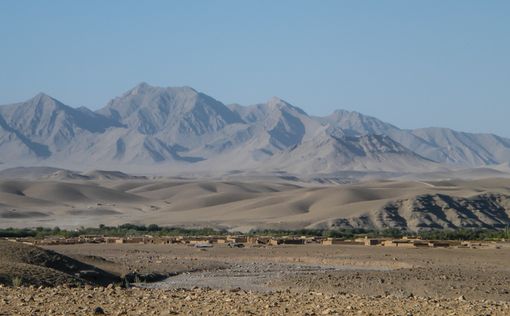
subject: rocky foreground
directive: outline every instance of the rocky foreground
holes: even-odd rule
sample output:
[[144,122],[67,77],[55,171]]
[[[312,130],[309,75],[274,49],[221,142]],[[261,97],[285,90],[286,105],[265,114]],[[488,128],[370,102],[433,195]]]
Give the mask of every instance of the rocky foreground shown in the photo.
[[[100,244],[65,245],[42,248],[7,242],[0,243],[0,315],[247,315],[493,315],[510,315],[510,246],[503,243],[499,248],[447,249],[415,249],[343,245],[333,246],[309,245],[234,248],[218,245],[205,250],[184,245]],[[142,275],[153,273],[173,276],[161,282],[147,283],[147,278],[131,279],[120,277],[135,273]],[[82,269],[94,269],[99,280],[81,278]],[[138,287],[122,288],[118,285],[136,281]],[[115,276],[107,286],[101,286],[103,277]]]
[[34,287],[10,287],[0,286],[0,315],[175,315],[179,314],[186,315],[510,315],[510,304],[506,302],[486,301],[469,301],[462,297],[455,299],[437,299],[417,297],[409,297],[403,298],[392,296],[365,297],[353,295],[332,295],[316,292],[278,291],[267,293],[256,293],[239,290],[216,290],[195,288],[191,290],[178,289],[168,290],[133,288],[127,289],[111,286],[105,288],[88,286],[77,288],[62,286],[52,288]]

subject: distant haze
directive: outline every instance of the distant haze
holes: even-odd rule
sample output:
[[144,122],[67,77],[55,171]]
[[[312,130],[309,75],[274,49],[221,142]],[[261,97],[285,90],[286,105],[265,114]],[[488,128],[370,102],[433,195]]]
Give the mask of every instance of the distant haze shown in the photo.
[[366,113],[402,128],[442,126],[469,132],[488,132],[510,137],[510,74],[510,24],[509,20],[510,2],[506,1],[294,1],[152,1],[148,3],[137,1],[69,1],[33,2],[7,0],[0,2],[0,37],[3,43],[0,58],[0,105],[18,102],[43,91],[69,105],[100,109],[113,95],[119,95],[143,80],[157,86],[191,86],[226,103],[253,104],[276,95],[316,116],[325,116],[339,108]]
[[493,172],[506,171],[510,160],[510,139],[491,134],[468,133],[447,128],[429,128],[403,129],[368,115],[344,110],[337,110],[326,116],[311,116],[301,109],[277,97],[249,106],[234,104],[227,105],[216,99],[190,87],[159,87],[141,83],[120,96],[114,98],[99,110],[93,111],[85,107],[71,107],[44,93],[40,93],[27,101],[0,106],[0,161],[2,169],[18,166],[49,166],[79,170],[100,168],[140,173],[209,175],[216,176],[236,174],[285,174],[310,177],[317,175],[336,175],[340,172],[351,172],[376,174],[388,173],[392,176],[432,172],[441,173],[466,168],[491,167]]

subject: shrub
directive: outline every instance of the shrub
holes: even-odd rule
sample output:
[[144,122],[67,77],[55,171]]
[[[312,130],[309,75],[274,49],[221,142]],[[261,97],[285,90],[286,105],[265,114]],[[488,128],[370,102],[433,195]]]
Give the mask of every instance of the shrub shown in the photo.
[[11,279],[12,285],[14,287],[20,287],[22,285],[23,281],[21,276],[16,276]]

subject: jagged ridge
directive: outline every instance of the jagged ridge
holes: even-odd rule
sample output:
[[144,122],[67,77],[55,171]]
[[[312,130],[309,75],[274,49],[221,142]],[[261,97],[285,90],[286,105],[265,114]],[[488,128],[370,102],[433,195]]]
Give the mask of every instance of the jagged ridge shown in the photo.
[[0,107],[0,161],[19,165],[42,164],[59,166],[63,164],[74,169],[93,168],[111,168],[132,170],[133,165],[140,169],[164,166],[171,170],[182,170],[226,172],[236,170],[283,171],[303,173],[332,173],[344,170],[406,172],[438,171],[449,165],[469,167],[508,162],[510,158],[510,140],[490,134],[471,134],[436,128],[412,130],[403,130],[374,118],[357,113],[339,110],[326,117],[312,117],[302,110],[276,97],[265,103],[251,106],[227,105],[189,87],[161,88],[142,83],[111,101],[96,113],[84,108],[72,108],[44,94],[40,94],[25,102]]

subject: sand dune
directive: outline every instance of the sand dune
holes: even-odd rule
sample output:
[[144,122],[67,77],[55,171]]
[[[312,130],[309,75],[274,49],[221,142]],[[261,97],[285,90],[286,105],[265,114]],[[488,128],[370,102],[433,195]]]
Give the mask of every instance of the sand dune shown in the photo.
[[154,179],[127,177],[117,175],[87,180],[76,178],[72,181],[9,179],[0,180],[0,227],[49,226],[73,227],[107,224],[139,223],[165,225],[222,227],[247,230],[255,228],[303,228],[360,227],[378,228],[397,227],[415,230],[437,228],[480,227],[503,227],[509,222],[510,210],[510,179],[494,178],[471,180],[418,181],[382,180],[354,184],[314,185],[303,185],[291,181],[271,182],[252,182],[209,180],[205,181],[176,179]]
[[26,196],[37,198],[45,200],[64,202],[91,202],[95,201],[102,202],[114,202],[131,203],[144,201],[145,200],[141,197],[120,191],[114,190],[99,186],[84,184],[72,184],[60,182],[37,182],[31,184],[24,189],[22,193]]

